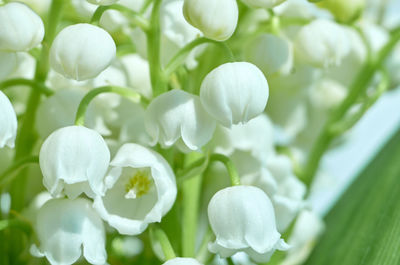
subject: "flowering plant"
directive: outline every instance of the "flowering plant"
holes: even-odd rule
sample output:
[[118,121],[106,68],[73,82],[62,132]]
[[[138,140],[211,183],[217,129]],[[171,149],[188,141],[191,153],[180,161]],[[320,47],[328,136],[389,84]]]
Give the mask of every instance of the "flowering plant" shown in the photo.
[[365,0],[349,1],[333,0],[62,0],[0,1],[0,264],[156,264],[175,265],[186,264],[303,264],[324,230],[323,216],[313,208],[310,196],[317,187],[315,179],[323,179],[324,172],[320,162],[326,152],[349,141],[347,134],[384,92],[399,85],[400,20],[388,25],[385,3],[368,6]]

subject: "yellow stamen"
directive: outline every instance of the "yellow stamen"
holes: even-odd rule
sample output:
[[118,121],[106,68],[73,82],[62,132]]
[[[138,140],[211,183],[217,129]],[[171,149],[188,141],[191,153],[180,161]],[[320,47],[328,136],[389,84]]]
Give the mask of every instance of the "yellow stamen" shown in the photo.
[[125,187],[126,192],[125,197],[126,198],[131,199],[138,198],[148,193],[151,187],[152,181],[147,171],[137,171],[129,180]]

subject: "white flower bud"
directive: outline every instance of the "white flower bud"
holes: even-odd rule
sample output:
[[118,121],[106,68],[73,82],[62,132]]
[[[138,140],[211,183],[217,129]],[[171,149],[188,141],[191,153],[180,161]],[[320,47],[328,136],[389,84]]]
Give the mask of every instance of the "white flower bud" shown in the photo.
[[93,197],[98,194],[103,196],[104,192],[104,185],[103,180],[109,165],[110,157],[110,152],[103,138],[95,131],[82,126],[69,126],[57,130],[48,137],[43,144],[40,151],[40,167],[42,171],[44,185],[53,196],[57,196],[63,191],[70,198],[75,198],[84,191],[89,197]]
[[112,167],[106,179],[107,190],[104,196],[96,196],[93,207],[97,210],[101,217],[122,234],[135,235],[142,233],[150,223],[160,222],[163,216],[170,210],[174,203],[177,195],[177,190],[174,173],[165,159],[157,153],[145,147],[135,144],[124,144],[118,151],[116,155],[110,164]]
[[250,42],[246,49],[246,57],[248,61],[254,64],[262,70],[264,74],[268,76],[277,73],[285,74],[289,74],[293,67],[293,48],[291,43],[286,39],[282,37],[271,34],[262,34]]
[[183,13],[187,21],[193,26],[202,31],[205,37],[218,41],[223,41],[229,39],[236,29],[238,18],[238,8],[236,0],[185,0],[183,8]]
[[284,2],[286,0],[242,0],[244,3],[251,7],[260,8],[271,8],[276,6]]
[[6,95],[0,90],[0,148],[2,148],[6,145],[11,148],[15,147],[14,146],[17,133],[17,119],[16,114],[12,105],[10,101]]
[[206,110],[225,127],[229,127],[233,124],[245,123],[263,112],[267,103],[269,92],[268,82],[262,72],[253,64],[245,62],[237,62],[233,63],[228,63],[221,65],[210,72],[204,79],[201,85],[200,92],[201,102]]
[[99,5],[111,5],[119,1],[120,0],[87,0],[89,3]]
[[162,264],[165,265],[203,265],[195,259],[191,258],[184,258],[178,257],[169,260]]
[[231,256],[237,252],[243,251],[249,255],[254,261],[262,263],[268,262],[271,256],[276,249],[281,250],[286,250],[290,247],[280,238],[280,234],[276,229],[274,209],[270,200],[266,194],[260,188],[249,186],[236,186],[223,189],[216,193],[211,200],[208,207],[208,214],[210,225],[216,236],[216,240],[209,245],[209,251],[219,254],[223,258]]
[[18,58],[17,53],[13,52],[1,52],[0,50],[0,80],[2,80],[6,78],[13,72],[17,69],[18,62]]
[[93,78],[98,75],[110,65],[116,54],[116,46],[111,36],[104,30],[98,27],[88,24],[81,23],[66,27],[57,35],[52,45],[50,52],[50,62],[53,69],[57,72],[68,78],[81,81]]
[[182,151],[193,150],[198,150],[208,142],[212,138],[216,125],[215,121],[204,109],[198,96],[193,95],[181,90],[172,90],[159,96],[151,102],[146,111],[145,122],[146,130],[153,139],[153,146],[157,141],[164,147],[169,147],[179,140],[178,146]]
[[26,5],[18,2],[12,2],[0,7],[0,50],[7,51],[26,51],[33,48],[42,42],[44,35],[44,25],[40,17]]
[[295,46],[298,56],[306,62],[317,67],[327,67],[339,65],[343,59],[347,56],[350,51],[351,47],[348,34],[341,26],[331,21],[322,19],[318,19],[301,28],[296,37]]
[[40,247],[33,245],[30,252],[35,256],[42,257],[46,257],[52,265],[57,265],[72,264],[78,261],[82,254],[87,261],[91,264],[102,265],[106,263],[107,254],[105,248],[105,232],[102,220],[93,209],[89,200],[80,198],[75,200],[61,199],[53,199],[45,203],[38,213],[36,221],[36,232],[40,243]]

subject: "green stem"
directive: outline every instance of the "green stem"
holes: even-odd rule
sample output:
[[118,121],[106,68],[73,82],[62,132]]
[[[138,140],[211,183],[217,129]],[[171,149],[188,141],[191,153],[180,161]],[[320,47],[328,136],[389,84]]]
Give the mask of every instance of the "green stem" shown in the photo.
[[155,0],[153,5],[150,22],[150,30],[146,31],[147,37],[147,55],[149,63],[150,69],[150,74],[151,82],[153,90],[154,97],[161,94],[167,90],[166,81],[161,65],[160,50],[161,42],[160,38],[161,34],[160,23],[160,18],[159,14],[162,1],[160,0]]
[[18,161],[13,164],[0,175],[0,189],[4,187],[7,183],[13,179],[12,177],[8,177],[8,176],[12,176],[12,173],[14,173],[19,170],[32,163],[39,163],[39,157],[37,156],[31,156],[22,159]]
[[88,107],[91,101],[98,95],[104,93],[115,93],[127,98],[128,98],[135,102],[139,102],[141,98],[140,94],[139,94],[131,89],[127,88],[120,87],[114,86],[104,86],[102,87],[96,88],[87,93],[81,101],[78,108],[76,115],[75,121],[75,125],[79,125],[83,126],[85,121],[85,115]]
[[366,63],[357,76],[350,88],[347,96],[345,99],[331,115],[322,130],[311,150],[308,159],[300,177],[301,177],[304,182],[307,186],[310,186],[314,178],[321,159],[326,150],[329,148],[331,142],[337,135],[333,133],[332,127],[342,120],[345,115],[359,97],[362,94],[366,91],[376,71],[381,68],[384,61],[400,39],[400,32],[396,31],[386,45],[379,51],[378,55],[374,60],[365,62]]
[[227,45],[225,42],[220,42],[205,38],[206,37],[202,37],[196,39],[189,43],[176,53],[172,59],[169,62],[165,68],[164,75],[164,76],[168,77],[178,69],[182,64],[190,52],[196,47],[202,44],[207,43],[215,44],[225,51],[230,61],[235,61],[235,58],[231,50]]
[[227,169],[228,172],[230,176],[232,186],[235,186],[240,185],[240,178],[238,174],[237,170],[235,166],[230,158],[224,155],[220,154],[212,154],[210,157],[210,162],[218,161],[223,163]]
[[114,4],[112,5],[104,6],[100,6],[98,7],[93,15],[90,23],[94,24],[98,24],[100,20],[103,13],[108,10],[114,10],[119,11],[127,16],[133,23],[134,24],[138,26],[146,32],[149,28],[149,23],[146,19],[142,17],[140,13],[134,11],[124,6],[118,4]]
[[155,240],[159,242],[163,251],[166,260],[172,259],[176,257],[174,250],[166,234],[162,229],[155,225],[152,225],[150,229],[150,236],[153,241]]
[[16,78],[14,79],[9,79],[4,81],[0,83],[0,90],[5,90],[8,88],[15,86],[28,86],[32,88],[36,88],[39,92],[47,96],[50,96],[54,94],[54,92],[43,84],[44,83],[38,83],[33,80],[21,78]]

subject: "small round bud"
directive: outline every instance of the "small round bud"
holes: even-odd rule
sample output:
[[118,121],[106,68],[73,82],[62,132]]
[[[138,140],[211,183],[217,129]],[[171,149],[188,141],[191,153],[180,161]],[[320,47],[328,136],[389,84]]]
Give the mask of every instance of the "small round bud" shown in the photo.
[[88,24],[81,23],[66,27],[56,36],[50,51],[50,62],[53,69],[57,72],[68,78],[80,81],[90,79],[95,77],[98,75],[110,65],[116,54],[116,46],[111,36],[104,30],[98,27]]
[[233,63],[228,63],[221,65],[210,72],[204,79],[201,85],[200,92],[201,101],[206,111],[226,127],[231,127],[232,124],[246,123],[253,118],[262,113],[266,106],[269,94],[269,88],[267,80],[261,71],[253,64],[245,62],[237,62]]
[[26,51],[33,48],[42,42],[44,35],[44,25],[40,17],[26,5],[18,2],[12,2],[0,7],[0,50],[5,51]]
[[236,29],[238,18],[238,8],[236,0],[185,0],[183,8],[183,12],[186,19],[191,25],[199,29],[207,38],[219,41],[223,41],[229,39]]

